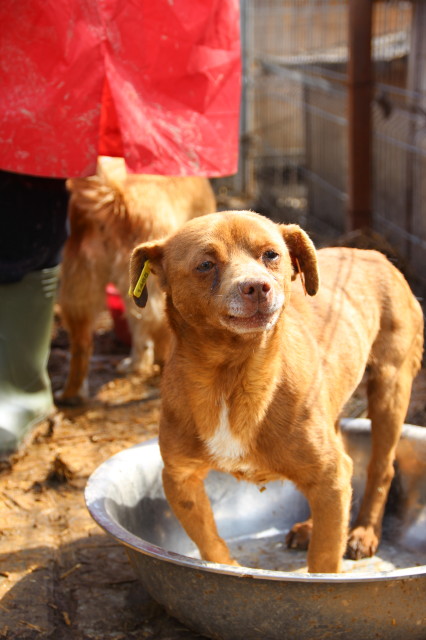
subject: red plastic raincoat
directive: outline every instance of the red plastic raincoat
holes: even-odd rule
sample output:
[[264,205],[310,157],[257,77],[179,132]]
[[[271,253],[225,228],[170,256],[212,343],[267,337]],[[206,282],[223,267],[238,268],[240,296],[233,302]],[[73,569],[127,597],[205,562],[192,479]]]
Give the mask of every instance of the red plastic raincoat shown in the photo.
[[130,172],[176,175],[225,175],[235,173],[237,166],[240,75],[239,0],[0,0],[0,168],[33,175],[63,177],[87,176],[95,172],[97,155],[124,156]]

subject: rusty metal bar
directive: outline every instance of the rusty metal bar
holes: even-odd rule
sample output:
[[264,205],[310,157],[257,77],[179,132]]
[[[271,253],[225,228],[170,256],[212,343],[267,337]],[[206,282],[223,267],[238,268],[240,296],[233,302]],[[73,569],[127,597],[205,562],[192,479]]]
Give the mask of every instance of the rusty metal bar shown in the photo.
[[372,205],[371,201],[372,185],[372,127],[371,108],[373,77],[371,54],[372,28],[372,0],[349,0],[348,25],[349,58],[348,69],[348,209],[347,226],[349,230],[371,227],[372,219]]

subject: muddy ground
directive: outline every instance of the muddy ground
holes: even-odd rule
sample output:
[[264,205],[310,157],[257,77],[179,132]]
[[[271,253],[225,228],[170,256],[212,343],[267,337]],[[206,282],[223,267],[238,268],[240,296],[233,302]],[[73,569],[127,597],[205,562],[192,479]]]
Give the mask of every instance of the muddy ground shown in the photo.
[[[136,580],[122,547],[106,536],[90,517],[84,503],[83,492],[88,477],[99,464],[115,453],[134,444],[156,436],[159,411],[158,377],[142,384],[137,378],[116,377],[115,366],[129,350],[115,339],[108,314],[104,314],[99,323],[90,375],[91,400],[84,409],[60,409],[53,418],[38,425],[24,449],[3,466],[0,476],[0,638],[11,639],[92,640],[193,639],[201,637],[169,618],[161,607],[151,600]],[[57,322],[54,330],[49,368],[54,390],[62,389],[68,364],[68,341],[64,331]]]
[[[47,638],[54,640],[138,640],[147,639],[170,640],[203,638],[168,617],[165,611],[151,599],[136,580],[122,547],[109,538],[92,520],[84,504],[83,491],[88,477],[97,466],[113,454],[136,443],[156,436],[159,412],[159,377],[143,383],[135,377],[122,378],[116,375],[115,366],[128,350],[115,337],[106,311],[100,319],[95,341],[95,351],[90,374],[91,400],[85,408],[59,410],[53,419],[41,423],[33,432],[24,449],[3,465],[0,474],[0,638],[27,640]],[[63,387],[68,362],[67,339],[58,316],[53,335],[49,368],[54,391]],[[407,422],[426,426],[426,369],[416,382]],[[362,415],[364,399],[361,390],[347,413],[351,415]]]

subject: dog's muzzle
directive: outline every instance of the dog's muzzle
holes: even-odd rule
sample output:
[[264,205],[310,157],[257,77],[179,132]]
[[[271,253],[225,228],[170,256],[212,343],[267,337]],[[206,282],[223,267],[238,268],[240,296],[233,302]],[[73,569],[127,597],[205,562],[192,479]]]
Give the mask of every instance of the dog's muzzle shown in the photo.
[[284,303],[284,293],[276,290],[272,282],[265,278],[260,279],[247,279],[238,281],[235,285],[228,299],[227,310],[227,315],[223,322],[227,327],[239,332],[243,332],[257,330],[268,330],[275,324]]

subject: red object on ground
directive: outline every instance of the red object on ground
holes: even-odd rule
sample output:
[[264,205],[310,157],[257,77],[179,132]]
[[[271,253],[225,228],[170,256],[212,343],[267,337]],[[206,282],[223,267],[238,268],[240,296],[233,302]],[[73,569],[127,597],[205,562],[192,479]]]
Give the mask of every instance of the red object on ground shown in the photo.
[[114,332],[118,340],[124,344],[131,346],[131,336],[126,318],[124,314],[125,308],[123,301],[118,291],[114,285],[110,283],[106,288],[106,299],[107,307],[113,320]]
[[237,172],[240,72],[239,0],[177,0],[170,2],[115,0],[70,0],[66,2],[46,2],[42,0],[2,0],[0,4],[0,75],[2,79],[2,96],[0,107],[1,168],[27,174],[56,177],[75,177],[95,174],[98,155],[124,156],[129,172],[174,175],[225,175]]

